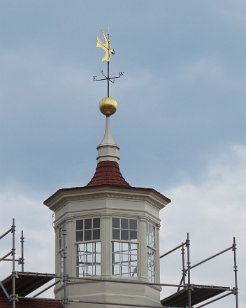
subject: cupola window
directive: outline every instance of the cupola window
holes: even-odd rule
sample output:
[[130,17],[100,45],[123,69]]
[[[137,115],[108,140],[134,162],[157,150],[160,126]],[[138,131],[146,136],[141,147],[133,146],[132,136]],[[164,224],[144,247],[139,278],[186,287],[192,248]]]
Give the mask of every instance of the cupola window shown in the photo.
[[101,275],[101,243],[100,239],[101,235],[100,226],[101,228],[101,223],[100,218],[88,218],[84,219],[76,220],[76,258],[77,260],[76,265],[77,277],[94,276]]
[[138,244],[137,239],[138,241],[137,221],[136,219],[120,218],[112,218],[112,274],[117,276],[136,277],[138,274],[137,259],[138,261]]
[[148,280],[151,282],[155,282],[156,276],[156,229],[154,225],[150,223],[147,223],[147,262],[148,276]]

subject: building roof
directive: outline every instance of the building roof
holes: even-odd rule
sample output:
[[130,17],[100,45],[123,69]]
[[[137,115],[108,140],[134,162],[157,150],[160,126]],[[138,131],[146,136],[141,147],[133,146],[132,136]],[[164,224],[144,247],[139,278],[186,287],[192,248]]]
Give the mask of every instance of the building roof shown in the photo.
[[[17,272],[17,277],[15,281],[16,294],[20,297],[18,301],[17,307],[20,308],[51,308],[63,308],[61,301],[52,299],[42,298],[27,298],[24,296],[28,295],[39,288],[44,285],[48,282],[55,278],[54,274],[43,273],[23,272]],[[5,295],[2,288],[0,286],[0,308],[12,308],[12,304]],[[3,286],[8,295],[11,295],[12,291],[12,274],[3,280],[2,283]]]
[[[16,290],[16,294],[20,296],[26,296],[53,279],[54,279],[55,275],[53,274],[34,273],[30,272],[17,272],[17,277],[15,281]],[[2,284],[7,292],[11,295],[12,289],[12,275],[11,275],[7,277],[2,281]],[[4,295],[2,288],[0,288],[0,296]]]
[[[231,289],[228,287],[215,286],[195,285],[191,285],[191,302],[192,306],[196,304],[200,303],[213,297],[227,291],[231,292]],[[189,289],[185,288],[173,294],[162,300],[161,301],[162,306],[169,307],[186,307],[189,305],[188,298],[188,290]]]
[[97,164],[96,170],[94,175],[90,181],[87,185],[87,186],[91,186],[108,185],[115,185],[119,186],[130,187],[130,186],[126,181],[122,175],[120,171],[119,165],[117,162],[113,161],[102,161]]
[[[52,299],[31,298],[30,298],[25,298],[19,300],[16,306],[19,308],[63,308],[62,302],[58,300]],[[12,302],[10,302],[5,296],[1,296],[0,294],[0,307],[3,308],[12,308]]]

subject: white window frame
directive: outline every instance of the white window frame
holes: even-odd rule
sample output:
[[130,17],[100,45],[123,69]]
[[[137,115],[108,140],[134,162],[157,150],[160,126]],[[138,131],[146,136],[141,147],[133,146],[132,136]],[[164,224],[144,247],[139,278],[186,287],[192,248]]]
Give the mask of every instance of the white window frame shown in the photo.
[[[101,274],[102,261],[101,246],[101,217],[84,217],[86,218],[77,219],[75,223],[76,251],[76,277],[95,276],[100,276]],[[95,220],[99,220],[99,226],[94,226]],[[78,224],[82,225],[82,228],[78,229]],[[90,222],[90,226],[85,226]]]
[[[112,276],[129,277],[137,277],[139,269],[138,262],[139,249],[138,234],[138,220],[134,218],[122,217],[112,217],[112,258],[111,256],[112,264]],[[118,220],[119,224],[115,225],[116,220]]]

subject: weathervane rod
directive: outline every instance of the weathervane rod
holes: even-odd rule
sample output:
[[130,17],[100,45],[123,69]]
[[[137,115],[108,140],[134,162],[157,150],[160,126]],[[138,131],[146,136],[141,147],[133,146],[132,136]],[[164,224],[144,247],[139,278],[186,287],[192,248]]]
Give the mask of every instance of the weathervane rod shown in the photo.
[[109,75],[110,77],[109,72],[109,63],[110,63],[108,60],[107,65],[107,95],[109,98],[109,82],[110,80]]

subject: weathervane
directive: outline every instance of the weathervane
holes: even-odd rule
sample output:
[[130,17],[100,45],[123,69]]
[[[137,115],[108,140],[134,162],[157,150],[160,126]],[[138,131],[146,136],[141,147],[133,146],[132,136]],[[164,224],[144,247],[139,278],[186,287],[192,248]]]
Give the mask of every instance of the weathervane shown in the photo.
[[110,56],[115,54],[115,50],[111,48],[109,36],[109,34],[106,35],[105,32],[102,32],[105,42],[102,42],[100,38],[97,35],[97,42],[96,47],[101,48],[105,51],[105,55],[102,59],[102,62],[106,61],[107,63],[107,75],[104,74],[103,70],[101,70],[101,73],[104,78],[102,78],[98,79],[97,76],[93,76],[93,80],[96,81],[101,81],[106,80],[107,82],[107,97],[109,97],[109,86],[110,82],[113,83],[115,82],[115,79],[120,78],[124,74],[123,72],[119,72],[118,76],[111,77],[109,71]]

